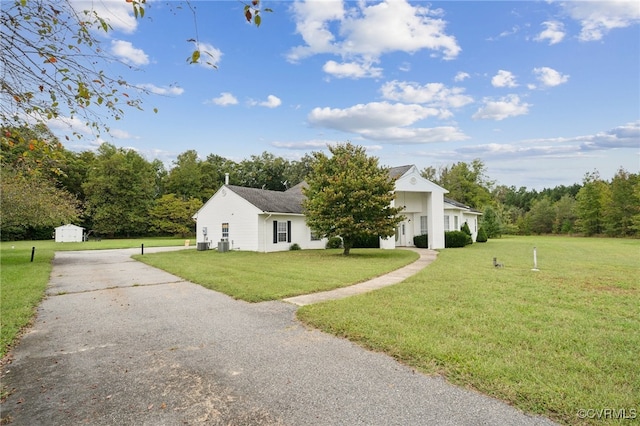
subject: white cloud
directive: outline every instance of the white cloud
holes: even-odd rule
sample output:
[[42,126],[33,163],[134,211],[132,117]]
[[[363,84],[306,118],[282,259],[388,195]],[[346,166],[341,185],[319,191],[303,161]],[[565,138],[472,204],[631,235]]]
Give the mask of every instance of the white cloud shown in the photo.
[[92,11],[105,20],[114,30],[123,32],[129,34],[133,33],[137,28],[137,20],[133,14],[133,9],[130,3],[119,0],[107,0],[97,1],[75,0],[68,3],[76,12],[81,13],[85,11]]
[[113,137],[117,139],[131,139],[133,136],[128,132],[124,130],[118,129],[110,129],[109,134]]
[[327,53],[338,55],[358,64],[376,63],[382,54],[399,51],[411,53],[426,49],[439,53],[446,60],[455,58],[462,51],[455,38],[445,33],[446,23],[440,18],[441,12],[422,5],[411,6],[406,0],[386,0],[373,5],[365,2],[347,3],[351,8],[346,10],[342,1],[297,1],[292,8],[296,22],[296,30],[302,37],[306,44],[292,48],[287,57],[292,63],[316,54]]
[[503,70],[499,70],[497,74],[492,78],[491,82],[494,87],[508,87],[510,88],[517,87],[516,78],[511,72]]
[[126,63],[138,66],[145,65],[149,64],[149,59],[142,49],[135,48],[131,42],[120,40],[111,40],[111,51],[114,55],[122,60]]
[[485,98],[483,101],[484,105],[471,117],[474,119],[490,119],[499,121],[509,117],[517,116],[527,114],[529,109],[530,105],[526,103],[521,103],[520,98],[516,95],[509,95],[498,100],[493,100],[489,98]]
[[409,104],[382,102],[375,102],[366,104],[359,104],[346,109],[316,108],[312,110],[308,117],[309,123],[318,127],[324,127],[347,132],[359,134],[366,139],[395,144],[416,144],[462,140],[468,138],[460,130],[454,127],[416,128],[408,127],[413,124],[428,117],[440,116],[443,112],[436,108],[425,107],[417,104]]
[[569,1],[561,3],[562,6],[574,20],[579,21],[582,27],[579,39],[583,41],[596,41],[602,39],[611,29],[630,27],[628,26],[640,24],[640,9],[637,0],[617,0],[613,1]]
[[198,63],[202,66],[206,68],[217,68],[223,54],[221,51],[209,43],[200,42],[196,44],[196,49],[200,51],[200,58]]
[[261,106],[269,108],[275,108],[281,105],[281,100],[276,96],[272,95],[268,95],[267,100],[263,101],[258,101],[251,99],[247,103],[251,106]]
[[538,80],[546,87],[553,87],[567,82],[570,76],[565,74],[564,75],[553,69],[548,67],[542,67],[538,68],[534,68],[533,72]]
[[464,89],[459,87],[447,88],[443,83],[430,83],[422,85],[412,82],[402,82],[394,80],[386,83],[381,87],[381,91],[385,99],[409,103],[416,103],[443,108],[458,108],[473,102],[473,98],[464,94]]
[[369,129],[403,126],[408,126],[422,119],[440,114],[438,109],[428,108],[415,104],[410,105],[398,103],[393,104],[386,102],[373,102],[366,104],[359,104],[345,109],[333,108],[314,108],[308,117],[310,123],[317,126],[326,127],[349,132],[360,133]]
[[323,71],[337,78],[360,78],[369,77],[376,78],[382,76],[382,68],[372,67],[372,64],[367,64],[355,62],[350,62],[338,63],[332,60],[326,62],[323,67]]
[[460,82],[465,80],[466,79],[470,78],[470,76],[468,73],[464,72],[458,72],[454,78],[455,83],[456,82]]
[[281,105],[281,99],[273,95],[268,95],[267,100],[259,103],[260,106],[263,106],[269,108],[275,108]]
[[293,142],[287,142],[275,141],[270,144],[273,146],[279,148],[294,150],[304,150],[306,151],[310,149],[314,150],[317,149],[324,149],[329,145],[333,145],[337,143],[336,141],[326,140],[307,140],[309,141]]
[[152,84],[141,84],[136,86],[155,94],[162,95],[173,95],[178,96],[184,93],[184,89],[180,87],[174,86],[169,86],[159,87]]
[[373,129],[360,132],[367,139],[380,141],[390,144],[422,144],[448,142],[461,141],[470,138],[457,128],[450,126],[441,126],[443,127],[425,128],[391,127],[383,129]]
[[238,101],[236,97],[232,94],[228,92],[222,92],[219,97],[212,99],[212,101],[211,102],[217,105],[223,106],[234,105],[238,104]]
[[539,34],[533,40],[540,41],[544,41],[548,40],[550,46],[551,45],[556,44],[562,41],[565,35],[564,25],[560,22],[556,21],[546,21],[541,24],[546,28]]

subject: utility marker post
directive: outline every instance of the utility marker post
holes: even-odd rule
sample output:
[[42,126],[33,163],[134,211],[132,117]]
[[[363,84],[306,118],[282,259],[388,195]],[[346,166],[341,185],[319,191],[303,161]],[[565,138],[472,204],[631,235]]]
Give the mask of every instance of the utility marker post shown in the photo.
[[537,250],[535,246],[533,249],[533,254],[534,268],[530,270],[538,272],[539,270],[537,266]]

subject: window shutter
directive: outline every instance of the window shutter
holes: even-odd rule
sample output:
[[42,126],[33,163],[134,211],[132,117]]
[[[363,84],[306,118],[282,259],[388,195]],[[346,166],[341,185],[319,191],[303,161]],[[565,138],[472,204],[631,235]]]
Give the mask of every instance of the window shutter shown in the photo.
[[277,221],[274,220],[273,223],[273,243],[276,244],[277,244],[278,240],[278,225]]
[[291,243],[291,221],[287,221],[287,242],[290,243]]

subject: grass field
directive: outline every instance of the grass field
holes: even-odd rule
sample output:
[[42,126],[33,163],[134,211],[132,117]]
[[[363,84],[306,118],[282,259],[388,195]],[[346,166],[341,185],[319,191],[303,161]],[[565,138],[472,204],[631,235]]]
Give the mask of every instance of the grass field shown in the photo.
[[[36,241],[0,242],[0,359],[6,354],[8,348],[14,341],[20,330],[31,321],[36,307],[43,298],[51,270],[51,263],[55,251],[74,250],[87,250],[140,247],[142,243],[149,247],[184,245],[185,239],[148,238],[144,239],[130,239],[95,241],[80,243],[56,243],[52,240]],[[35,247],[33,263],[30,261],[33,247]]]
[[375,277],[407,265],[418,258],[418,254],[412,251],[400,250],[352,249],[350,256],[344,256],[340,250],[307,250],[264,253],[234,251],[222,253],[213,250],[196,252],[188,251],[157,253],[142,256],[136,255],[134,258],[210,289],[222,292],[232,297],[251,302],[275,300],[293,296],[338,288]]
[[[297,314],[302,321],[331,333],[351,339],[373,350],[385,352],[423,372],[442,374],[455,384],[472,388],[510,402],[528,412],[540,414],[567,424],[615,422],[612,416],[640,417],[640,240],[545,237],[506,237],[460,249],[444,249],[437,261],[415,276],[400,284],[360,296],[301,308]],[[533,247],[537,248],[538,272],[533,272]],[[497,269],[491,264],[494,256],[506,266]],[[598,410],[615,409],[615,416],[610,411],[598,418]],[[591,418],[581,418],[584,409]]]

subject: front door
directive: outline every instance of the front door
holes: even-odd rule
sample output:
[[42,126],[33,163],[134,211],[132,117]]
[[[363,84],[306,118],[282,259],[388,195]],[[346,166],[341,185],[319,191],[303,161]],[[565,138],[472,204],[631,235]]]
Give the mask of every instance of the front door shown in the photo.
[[405,222],[404,221],[400,223],[399,223],[396,230],[396,237],[395,235],[396,246],[403,247],[407,245],[406,242],[406,235],[407,227]]

